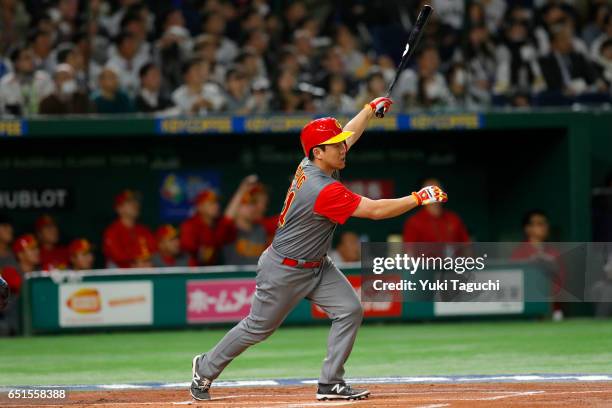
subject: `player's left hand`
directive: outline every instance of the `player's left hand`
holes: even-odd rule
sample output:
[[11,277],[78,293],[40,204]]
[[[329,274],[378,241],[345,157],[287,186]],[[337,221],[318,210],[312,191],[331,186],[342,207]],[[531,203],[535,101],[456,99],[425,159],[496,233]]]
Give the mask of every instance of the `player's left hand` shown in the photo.
[[419,206],[426,205],[434,203],[442,203],[448,200],[447,194],[438,186],[427,186],[416,192],[411,193]]
[[369,104],[369,105],[372,110],[372,112],[376,112],[378,108],[382,105],[384,108],[384,112],[385,114],[389,111],[392,104],[393,104],[393,100],[389,98],[385,97],[379,97],[372,100]]

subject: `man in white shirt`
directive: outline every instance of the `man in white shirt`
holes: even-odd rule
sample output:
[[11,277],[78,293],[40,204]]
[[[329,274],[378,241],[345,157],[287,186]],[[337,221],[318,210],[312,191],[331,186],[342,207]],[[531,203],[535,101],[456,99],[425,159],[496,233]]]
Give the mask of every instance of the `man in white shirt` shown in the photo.
[[18,48],[11,53],[11,61],[13,66],[14,72],[4,75],[0,81],[0,113],[6,113],[18,116],[24,116],[37,114],[40,101],[53,92],[54,88],[53,82],[49,74],[41,70],[36,71],[34,65],[34,56],[29,48]]
[[127,92],[130,97],[134,97],[138,93],[139,79],[139,71],[145,64],[149,62],[149,58],[137,58],[138,46],[138,39],[132,34],[123,32],[119,35],[116,41],[117,53],[107,61],[107,65],[111,66],[118,70],[120,74],[120,83],[122,88]]
[[221,110],[225,103],[222,91],[219,85],[208,80],[209,76],[209,63],[202,60],[196,59],[187,62],[183,68],[183,72],[184,84],[174,91],[172,95],[172,101],[180,110],[181,114],[189,114],[204,115],[211,112],[217,112]]

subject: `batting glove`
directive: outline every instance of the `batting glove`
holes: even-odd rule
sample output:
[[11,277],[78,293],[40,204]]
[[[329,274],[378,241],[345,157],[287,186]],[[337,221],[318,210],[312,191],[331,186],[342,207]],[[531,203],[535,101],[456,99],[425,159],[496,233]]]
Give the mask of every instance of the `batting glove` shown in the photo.
[[384,97],[380,97],[373,100],[368,104],[365,106],[369,106],[372,110],[372,112],[376,112],[379,107],[382,106],[384,107],[384,113],[386,114],[389,110],[393,102],[390,98]]
[[436,186],[427,186],[416,192],[412,192],[412,196],[414,197],[416,201],[419,206],[426,205],[439,202],[442,203],[448,200],[447,194],[440,188]]

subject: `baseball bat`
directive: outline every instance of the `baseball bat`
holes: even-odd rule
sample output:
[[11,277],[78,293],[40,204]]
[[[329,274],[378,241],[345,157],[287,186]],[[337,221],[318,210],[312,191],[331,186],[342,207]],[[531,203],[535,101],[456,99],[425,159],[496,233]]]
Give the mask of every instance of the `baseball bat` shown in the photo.
[[[422,36],[423,30],[433,10],[433,8],[429,5],[424,5],[420,12],[414,25],[409,35],[408,41],[407,43],[400,62],[397,68],[394,78],[387,91],[385,96],[389,97],[398,80],[400,75],[408,60],[411,58],[415,51],[419,41]],[[384,117],[384,103],[380,103],[376,108],[375,114],[379,118]]]

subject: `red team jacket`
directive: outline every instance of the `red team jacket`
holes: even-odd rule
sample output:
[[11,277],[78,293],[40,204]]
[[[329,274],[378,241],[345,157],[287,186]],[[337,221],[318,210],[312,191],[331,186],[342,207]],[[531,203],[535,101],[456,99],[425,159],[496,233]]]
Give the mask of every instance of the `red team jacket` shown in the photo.
[[404,223],[403,238],[404,242],[469,242],[470,240],[467,230],[460,218],[454,212],[444,209],[440,217],[435,217],[428,212],[424,207],[411,217]]
[[232,220],[228,217],[222,216],[214,226],[210,226],[204,222],[200,216],[196,214],[182,223],[180,229],[180,238],[181,248],[190,254],[191,258],[191,264],[208,265],[214,265],[219,263],[219,255],[222,246],[233,241],[236,236],[236,228]]
[[41,246],[40,249],[40,259],[41,265],[43,270],[64,269],[67,269],[69,265],[69,255],[68,248],[61,246],[57,246],[52,249],[46,249]]
[[126,226],[117,219],[105,230],[104,234],[103,251],[106,259],[121,268],[129,268],[138,255],[147,252],[152,255],[156,249],[156,243],[153,235],[149,229],[145,226],[138,224],[131,228]]

